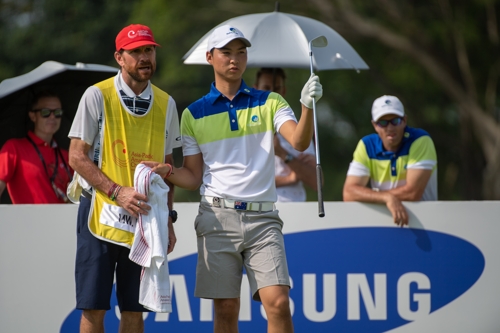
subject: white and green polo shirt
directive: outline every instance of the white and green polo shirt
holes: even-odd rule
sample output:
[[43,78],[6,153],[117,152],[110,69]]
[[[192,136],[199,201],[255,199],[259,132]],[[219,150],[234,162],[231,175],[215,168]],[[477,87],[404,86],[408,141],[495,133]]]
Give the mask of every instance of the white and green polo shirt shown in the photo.
[[213,82],[210,92],[184,110],[181,119],[181,133],[184,157],[202,152],[204,164],[203,181],[200,190],[201,195],[214,196],[230,199],[240,199],[244,201],[270,201],[275,202],[277,200],[274,176],[274,151],[273,140],[274,134],[284,122],[291,120],[296,121],[296,117],[288,104],[279,94],[250,88],[242,81],[241,87],[232,101],[227,98],[218,91]]
[[406,127],[400,149],[396,152],[391,152],[384,149],[382,141],[377,133],[366,136],[360,140],[354,153],[347,175],[358,176],[369,176],[372,188],[377,188],[381,190],[387,190],[399,187],[406,184],[407,169],[427,169],[433,171],[430,179],[427,185],[421,200],[424,201],[437,200],[438,196],[437,183],[437,157],[433,141],[427,132],[421,129]]

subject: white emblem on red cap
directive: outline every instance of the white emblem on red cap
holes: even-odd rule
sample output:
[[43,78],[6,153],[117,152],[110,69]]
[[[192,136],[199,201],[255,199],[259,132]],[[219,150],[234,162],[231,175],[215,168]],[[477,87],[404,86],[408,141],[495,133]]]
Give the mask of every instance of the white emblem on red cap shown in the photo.
[[137,33],[133,30],[128,32],[128,37],[130,38],[134,38],[138,36],[147,36],[152,37],[147,30],[138,30]]

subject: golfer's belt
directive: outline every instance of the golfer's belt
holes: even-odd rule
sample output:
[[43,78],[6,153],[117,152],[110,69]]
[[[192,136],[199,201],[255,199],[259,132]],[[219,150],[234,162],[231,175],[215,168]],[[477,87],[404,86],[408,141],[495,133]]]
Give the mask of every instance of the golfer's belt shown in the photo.
[[252,211],[263,212],[272,211],[276,208],[274,202],[251,202],[220,198],[211,196],[202,196],[201,201],[209,204],[213,207],[222,208],[228,208],[238,210]]

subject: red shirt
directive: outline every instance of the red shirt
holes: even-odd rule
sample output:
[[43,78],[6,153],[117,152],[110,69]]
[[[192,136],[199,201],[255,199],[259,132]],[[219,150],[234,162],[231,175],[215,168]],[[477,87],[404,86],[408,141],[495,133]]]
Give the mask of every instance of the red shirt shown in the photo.
[[[56,158],[55,154],[57,145],[54,139],[51,146],[31,132],[27,133],[36,145],[42,156],[46,166],[47,172],[39,155],[27,138],[11,139],[6,142],[0,151],[0,179],[7,184],[7,188],[13,204],[35,204],[64,203],[63,199],[57,197],[50,181],[50,179],[54,173]],[[59,154],[57,172],[54,181],[55,184],[65,195],[68,184],[71,180],[65,167],[69,168],[68,159],[68,151],[60,149],[65,162],[63,162]],[[69,169],[71,176],[73,171]]]

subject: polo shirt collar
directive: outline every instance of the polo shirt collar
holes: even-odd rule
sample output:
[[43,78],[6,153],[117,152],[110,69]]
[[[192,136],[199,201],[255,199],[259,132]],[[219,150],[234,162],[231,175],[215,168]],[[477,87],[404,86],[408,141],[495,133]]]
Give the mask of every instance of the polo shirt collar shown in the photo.
[[[216,102],[218,98],[225,97],[216,87],[214,82],[216,81],[212,82],[210,91],[207,97],[209,101],[212,105]],[[243,79],[242,81],[241,79],[241,84],[239,89],[235,96],[235,97],[241,94],[251,95],[251,90],[246,84]]]
[[147,87],[142,91],[140,95],[136,95],[131,88],[127,85],[123,79],[121,70],[119,70],[117,75],[115,78],[115,82],[117,89],[123,91],[128,97],[133,98],[138,96],[139,97],[145,99],[149,99],[151,95],[152,90],[150,81],[148,81]]
[[[45,146],[47,145],[45,141],[37,136],[34,132],[30,130],[27,135],[29,136],[34,143],[38,146]],[[56,148],[57,146],[56,140],[52,139],[51,146],[52,148]]]
[[404,147],[406,143],[409,139],[409,135],[405,134],[408,133],[408,126],[405,126],[404,132],[403,133],[403,137],[399,149],[395,152],[385,150],[382,139],[381,139],[379,135],[377,144],[375,146],[375,152],[377,156],[386,156],[391,154],[395,154],[397,157],[402,147]]

